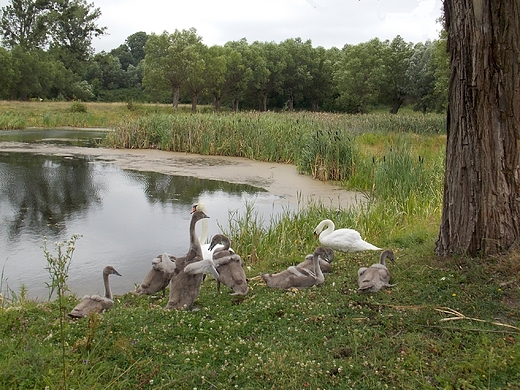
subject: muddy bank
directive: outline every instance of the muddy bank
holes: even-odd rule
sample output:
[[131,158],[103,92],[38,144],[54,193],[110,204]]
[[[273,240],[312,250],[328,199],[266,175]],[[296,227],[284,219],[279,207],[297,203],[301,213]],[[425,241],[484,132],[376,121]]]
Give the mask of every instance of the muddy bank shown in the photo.
[[205,156],[182,153],[151,150],[92,148],[8,142],[0,142],[0,151],[9,152],[28,152],[58,155],[85,155],[92,156],[99,160],[114,164],[120,168],[141,171],[150,171],[179,176],[189,176],[238,183],[254,185],[282,198],[281,202],[303,206],[311,202],[322,202],[325,206],[346,208],[354,204],[362,198],[361,194],[343,189],[335,185],[315,180],[308,176],[298,174],[296,167],[292,165],[255,161],[243,158],[219,156]]

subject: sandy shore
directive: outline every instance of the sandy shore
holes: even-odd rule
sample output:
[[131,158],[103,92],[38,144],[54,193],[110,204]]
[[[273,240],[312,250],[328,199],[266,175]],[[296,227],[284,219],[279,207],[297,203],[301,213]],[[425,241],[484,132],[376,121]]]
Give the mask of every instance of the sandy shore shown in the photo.
[[290,204],[304,206],[310,202],[320,202],[327,206],[339,208],[347,208],[363,197],[358,193],[344,190],[333,184],[315,180],[308,176],[299,174],[294,165],[260,162],[242,158],[218,156],[206,156],[156,150],[91,148],[7,142],[0,142],[0,151],[7,152],[28,152],[58,155],[88,155],[100,160],[113,163],[123,169],[128,169],[140,171],[150,171],[181,176],[190,176],[236,183],[248,184],[263,188],[270,193],[282,197],[281,202],[286,202]]

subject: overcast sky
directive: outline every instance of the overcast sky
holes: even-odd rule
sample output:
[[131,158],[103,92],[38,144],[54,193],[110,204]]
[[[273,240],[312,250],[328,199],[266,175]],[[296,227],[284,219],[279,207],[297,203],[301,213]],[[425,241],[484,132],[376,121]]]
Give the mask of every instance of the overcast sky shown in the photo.
[[[128,36],[138,31],[161,34],[164,30],[170,33],[175,31],[194,27],[206,45],[223,45],[227,42],[246,38],[249,43],[257,41],[278,43],[289,38],[300,38],[304,41],[310,39],[314,47],[318,46],[342,48],[346,44],[357,44],[377,37],[382,40],[391,39],[399,35],[406,41],[414,43],[437,39],[441,27],[436,21],[441,15],[442,0],[224,0],[86,0],[101,9],[102,15],[98,20],[98,25],[107,27],[107,35],[93,39],[93,45],[97,53],[102,50],[109,51],[123,43]],[[8,4],[9,0],[0,0],[0,7]]]

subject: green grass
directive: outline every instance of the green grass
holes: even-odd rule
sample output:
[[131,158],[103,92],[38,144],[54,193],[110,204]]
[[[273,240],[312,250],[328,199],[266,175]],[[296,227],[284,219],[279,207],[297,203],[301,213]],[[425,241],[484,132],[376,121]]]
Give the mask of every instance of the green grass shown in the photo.
[[[373,389],[378,388],[415,389],[454,388],[516,388],[520,380],[518,365],[520,361],[519,330],[492,323],[518,325],[518,307],[505,304],[505,297],[515,298],[518,305],[518,283],[500,288],[500,282],[511,278],[498,265],[482,260],[461,259],[439,262],[429,256],[417,256],[415,249],[396,249],[398,263],[391,269],[396,288],[366,296],[357,292],[355,275],[359,265],[376,261],[377,253],[339,255],[334,262],[334,271],[320,287],[294,292],[269,289],[257,279],[250,281],[251,291],[242,298],[217,293],[213,279],[204,282],[197,304],[200,311],[163,311],[167,298],[138,297],[132,294],[117,297],[115,307],[108,312],[78,321],[66,320],[66,331],[68,387],[78,389],[177,388],[181,389],[242,388],[248,389],[269,388],[339,388]],[[29,303],[4,309],[0,318],[0,359],[3,368],[0,374],[0,386],[4,388],[57,388],[61,382],[60,372],[58,308],[56,303]],[[276,261],[256,262],[248,272],[251,278],[260,270],[279,269],[292,262],[282,257]],[[483,322],[468,319],[441,321],[450,316],[435,309],[447,307]],[[313,245],[305,245],[299,252],[301,258]],[[77,298],[71,297],[67,303],[72,309]],[[432,247],[429,240],[420,246]]]

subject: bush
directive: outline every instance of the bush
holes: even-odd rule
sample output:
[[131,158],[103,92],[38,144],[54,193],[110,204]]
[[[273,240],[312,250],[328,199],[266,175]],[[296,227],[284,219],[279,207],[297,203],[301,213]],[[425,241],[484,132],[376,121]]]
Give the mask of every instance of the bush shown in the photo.
[[78,101],[74,101],[76,102],[73,102],[70,108],[70,111],[74,113],[86,113],[87,111],[87,106],[83,103]]

